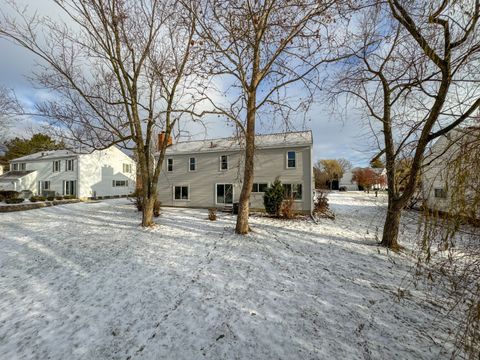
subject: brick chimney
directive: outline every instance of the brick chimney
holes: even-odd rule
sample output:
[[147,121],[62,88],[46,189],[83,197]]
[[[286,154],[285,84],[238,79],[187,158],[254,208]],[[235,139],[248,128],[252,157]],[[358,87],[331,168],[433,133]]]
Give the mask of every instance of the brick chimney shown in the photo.
[[[165,140],[165,131],[163,131],[159,134],[158,135],[158,145],[157,149],[159,152],[161,148],[163,143]],[[169,136],[168,139],[167,147],[171,145],[172,145],[172,140],[173,142],[172,136]]]

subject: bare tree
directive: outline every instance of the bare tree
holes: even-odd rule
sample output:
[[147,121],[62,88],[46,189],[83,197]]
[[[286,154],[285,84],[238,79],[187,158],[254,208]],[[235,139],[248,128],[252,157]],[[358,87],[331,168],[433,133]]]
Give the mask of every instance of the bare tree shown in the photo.
[[21,107],[13,91],[3,86],[0,86],[0,146],[6,141],[8,134],[9,129],[12,123],[14,117],[21,112]]
[[90,0],[84,1],[54,0],[55,5],[61,9],[64,21],[41,16],[17,7],[15,1],[9,1],[11,11],[1,13],[0,36],[28,50],[37,56],[40,67],[33,77],[36,83],[52,92],[52,99],[37,105],[38,114],[45,117],[63,137],[93,149],[102,149],[116,144],[135,152],[140,178],[143,188],[143,207],[142,226],[153,225],[153,209],[157,194],[157,185],[168,141],[159,144],[159,155],[155,156],[156,134],[163,130],[167,139],[184,112],[192,109],[196,103],[185,101],[191,98],[190,86],[196,79],[193,60],[194,44],[192,40],[195,27],[194,19],[176,1],[144,0]]
[[[241,0],[206,0],[196,4],[185,3],[197,16],[199,41],[205,44],[211,70],[210,74],[223,81],[227,89],[228,101],[220,102],[210,98],[213,109],[233,121],[240,133],[245,145],[243,180],[242,189],[239,200],[239,212],[236,225],[236,232],[240,234],[248,233],[249,200],[254,177],[255,136],[257,123],[262,116],[271,117],[267,121],[271,123],[274,115],[279,115],[283,121],[288,121],[289,117],[296,112],[305,113],[313,98],[313,92],[319,85],[319,66],[336,60],[342,57],[337,51],[334,33],[328,31],[344,2],[330,0],[324,1],[308,0],[304,1],[270,0],[265,1]],[[299,84],[308,93],[305,97],[291,96],[297,92]]]
[[[424,156],[433,140],[464,123],[474,121],[480,105],[480,60],[479,1],[456,2],[447,0],[428,2],[415,2],[394,0],[378,2],[372,7],[362,10],[357,30],[349,34],[352,44],[363,45],[364,51],[356,55],[355,61],[349,61],[341,70],[336,87],[332,92],[335,96],[347,94],[363,108],[371,123],[371,127],[376,137],[380,152],[377,158],[385,154],[388,183],[388,208],[381,245],[398,250],[398,233],[402,210],[415,193],[417,181],[421,173]],[[400,161],[411,158],[410,168],[403,182],[404,188],[399,190],[396,170]]]

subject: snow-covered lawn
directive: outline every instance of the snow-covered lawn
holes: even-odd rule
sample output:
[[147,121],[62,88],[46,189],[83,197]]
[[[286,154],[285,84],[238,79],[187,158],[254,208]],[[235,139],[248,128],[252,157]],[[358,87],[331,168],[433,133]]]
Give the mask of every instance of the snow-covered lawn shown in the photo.
[[[450,323],[438,312],[441,307],[426,301],[423,293],[410,287],[402,301],[397,300],[398,288],[406,285],[413,260],[406,254],[389,254],[375,245],[376,228],[380,226],[385,211],[384,198],[358,193],[338,193],[330,195],[331,205],[337,216],[335,221],[322,219],[318,225],[309,220],[285,221],[259,217],[251,217],[253,232],[245,237],[233,234],[234,216],[221,213],[217,222],[208,222],[206,210],[180,209],[164,209],[155,229],[144,230],[139,227],[139,215],[125,198],[95,203],[82,203],[0,215],[0,359],[365,359],[436,359],[448,357],[443,346]],[[415,222],[402,229],[402,241],[414,237]]]

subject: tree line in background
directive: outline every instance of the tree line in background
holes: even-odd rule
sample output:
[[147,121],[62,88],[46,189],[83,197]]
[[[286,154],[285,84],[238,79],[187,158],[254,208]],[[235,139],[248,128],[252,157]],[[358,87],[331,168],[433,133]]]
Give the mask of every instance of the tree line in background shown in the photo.
[[[398,236],[401,214],[415,193],[425,155],[434,140],[473,118],[480,105],[479,86],[479,1],[459,2],[442,1],[424,2],[392,0],[355,4],[349,1],[251,1],[235,0],[170,1],[150,0],[66,1],[54,0],[69,22],[45,17],[20,8],[11,0],[9,12],[1,12],[0,35],[35,54],[43,66],[34,75],[35,84],[56,94],[48,100],[37,104],[36,113],[49,121],[60,137],[94,148],[103,148],[116,143],[136,154],[143,191],[143,226],[153,225],[153,208],[167,141],[160,144],[157,156],[156,134],[163,131],[169,136],[182,128],[180,124],[214,114],[232,122],[245,143],[245,160],[236,233],[248,233],[248,205],[253,181],[256,125],[261,121],[280,120],[288,129],[295,114],[307,112],[317,92],[325,88],[333,101],[346,98],[364,111],[381,155],[385,158],[388,183],[388,208],[381,245],[398,250]],[[339,179],[343,170],[333,163],[320,165],[322,174],[329,183]],[[332,83],[327,82],[327,64],[340,64],[333,68]],[[399,173],[400,164],[407,161],[408,171]]]

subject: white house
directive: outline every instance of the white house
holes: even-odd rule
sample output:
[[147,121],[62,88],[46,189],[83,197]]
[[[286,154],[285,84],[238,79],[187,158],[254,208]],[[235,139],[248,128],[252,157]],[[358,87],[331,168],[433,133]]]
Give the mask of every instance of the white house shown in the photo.
[[[243,178],[244,160],[244,141],[239,139],[227,138],[196,141],[179,142],[168,147],[158,186],[159,198],[163,205],[170,206],[207,208],[214,207],[221,208],[228,207],[239,201]],[[310,131],[304,131],[256,136],[256,151],[254,161],[254,182],[250,200],[251,209],[258,210],[264,209],[263,202],[264,191],[278,177],[283,184],[286,195],[293,196],[296,210],[305,213],[311,213],[313,206],[313,190],[312,135]]]
[[0,190],[30,191],[33,195],[71,195],[81,198],[89,198],[119,196],[127,195],[133,192],[135,188],[136,172],[135,161],[116,147],[113,146],[104,150],[97,150],[90,153],[68,150],[59,150],[39,152],[12,160],[10,164],[10,171],[0,176]]

